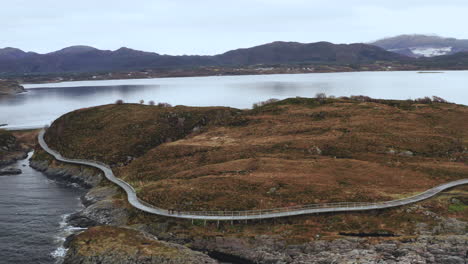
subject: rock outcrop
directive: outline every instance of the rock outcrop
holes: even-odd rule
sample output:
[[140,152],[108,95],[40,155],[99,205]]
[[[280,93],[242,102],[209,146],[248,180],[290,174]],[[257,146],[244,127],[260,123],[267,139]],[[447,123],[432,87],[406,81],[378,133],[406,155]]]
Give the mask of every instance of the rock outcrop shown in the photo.
[[96,187],[82,197],[83,204],[88,207],[81,211],[71,215],[67,220],[70,225],[83,228],[100,225],[122,226],[126,224],[128,220],[128,209],[118,205],[113,197],[118,193],[116,187]]
[[0,80],[0,95],[8,95],[20,93],[25,92],[25,91],[24,87],[19,84],[18,82],[14,81]]
[[220,252],[225,255],[233,255],[239,258],[248,260],[252,263],[289,263],[293,264],[312,263],[435,263],[449,263],[464,264],[467,256],[466,245],[468,245],[468,237],[464,235],[452,235],[448,236],[421,236],[409,239],[384,239],[376,243],[364,238],[347,238],[328,241],[322,240],[296,245],[292,245],[264,236],[248,241],[238,238],[227,238],[219,237],[210,241],[205,239],[195,240],[193,246],[198,249],[202,249],[211,252]]
[[22,173],[23,172],[19,169],[10,168],[6,168],[4,169],[0,169],[0,176],[13,175],[18,175]]
[[21,146],[16,137],[8,131],[0,130],[0,168],[14,163],[19,160],[26,158],[29,150]]
[[71,183],[75,183],[86,188],[91,188],[98,185],[102,179],[102,174],[96,174],[95,171],[81,167],[75,166],[64,166],[56,167],[50,166],[49,161],[34,160],[30,160],[30,166],[35,169],[42,172],[49,177],[58,181],[62,182]]
[[154,237],[136,230],[112,227],[101,226],[91,228],[87,231],[76,236],[69,242],[69,248],[63,264],[90,264],[99,263],[104,264],[125,263],[129,264],[133,263],[158,264],[174,264],[195,263],[204,264],[219,263],[202,253],[197,252],[180,245],[159,241]]

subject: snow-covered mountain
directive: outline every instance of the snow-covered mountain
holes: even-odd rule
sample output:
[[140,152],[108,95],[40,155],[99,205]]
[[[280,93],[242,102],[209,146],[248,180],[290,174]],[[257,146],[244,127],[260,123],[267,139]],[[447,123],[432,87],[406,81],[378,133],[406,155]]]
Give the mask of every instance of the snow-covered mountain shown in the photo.
[[394,37],[387,38],[370,43],[370,44],[378,46],[392,52],[394,52],[413,57],[430,57],[454,54],[460,52],[468,51],[468,40],[463,40],[452,38],[445,38],[437,36],[417,35],[402,35]]

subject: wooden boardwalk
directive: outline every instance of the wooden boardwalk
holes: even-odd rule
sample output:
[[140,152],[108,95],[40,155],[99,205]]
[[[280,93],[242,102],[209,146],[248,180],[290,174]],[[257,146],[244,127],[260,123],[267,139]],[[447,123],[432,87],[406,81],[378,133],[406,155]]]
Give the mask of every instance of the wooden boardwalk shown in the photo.
[[45,130],[42,130],[39,134],[38,138],[40,146],[48,153],[53,156],[58,160],[66,163],[90,166],[98,169],[102,171],[107,179],[121,187],[127,193],[128,201],[131,205],[145,212],[157,215],[176,218],[221,221],[268,219],[292,216],[323,213],[338,212],[346,212],[372,210],[382,209],[396,207],[414,203],[430,198],[447,189],[462,185],[468,184],[468,178],[443,184],[414,196],[402,199],[389,201],[368,203],[369,202],[357,203],[334,203],[316,204],[292,207],[277,208],[273,209],[240,211],[194,211],[190,212],[184,211],[171,211],[154,206],[139,199],[133,187],[124,181],[116,177],[109,166],[101,162],[75,159],[69,159],[61,156],[61,154],[49,148],[44,139]]

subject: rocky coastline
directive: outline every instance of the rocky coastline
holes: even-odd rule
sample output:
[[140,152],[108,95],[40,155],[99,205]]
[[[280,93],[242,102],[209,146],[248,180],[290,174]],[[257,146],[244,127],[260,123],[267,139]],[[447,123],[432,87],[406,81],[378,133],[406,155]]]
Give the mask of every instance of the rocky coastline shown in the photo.
[[7,131],[0,130],[0,169],[1,169],[15,163],[16,161],[26,159],[31,149],[29,146],[26,146],[20,142],[18,140],[13,134]]
[[18,82],[9,80],[0,80],[0,95],[10,95],[15,94],[22,93],[26,91],[23,86],[21,86]]
[[[468,239],[466,235],[468,227],[467,223],[456,219],[434,216],[440,224],[431,228],[422,223],[412,236],[390,238],[384,237],[378,238],[349,236],[342,236],[331,240],[318,238],[311,242],[291,244],[275,236],[259,235],[248,239],[230,236],[204,237],[183,236],[171,232],[169,219],[166,224],[150,225],[129,223],[135,209],[129,207],[121,190],[107,182],[97,173],[76,166],[59,164],[45,160],[32,160],[31,166],[43,172],[50,177],[59,181],[78,184],[90,190],[80,199],[86,207],[68,218],[68,223],[73,226],[89,228],[86,232],[69,237],[65,245],[69,248],[63,263],[219,263],[219,261],[231,263],[398,263],[423,263],[466,264]],[[124,249],[115,250],[111,253],[107,252],[90,251],[90,243],[98,247],[105,242],[98,240],[90,240],[84,243],[83,238],[86,234],[103,228],[110,228],[104,233],[118,230],[132,233],[132,238],[145,239],[145,244],[158,242],[165,250],[159,252],[178,250],[176,255],[181,257],[175,258],[166,254],[147,255],[141,250],[130,244]],[[404,210],[418,210],[419,205],[414,205]],[[85,248],[87,253],[82,253]]]

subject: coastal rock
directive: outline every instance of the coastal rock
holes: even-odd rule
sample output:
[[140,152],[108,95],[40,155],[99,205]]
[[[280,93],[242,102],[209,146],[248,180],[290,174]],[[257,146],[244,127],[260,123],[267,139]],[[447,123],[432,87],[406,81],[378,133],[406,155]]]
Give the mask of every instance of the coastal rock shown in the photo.
[[93,264],[97,263],[106,264],[116,264],[120,263],[133,264],[195,264],[212,264],[219,263],[205,254],[191,250],[186,247],[179,245],[160,241],[156,238],[147,234],[131,229],[101,226],[92,228],[82,233],[71,238],[69,242],[69,249],[63,263],[66,264]]
[[90,170],[84,169],[82,167],[70,166],[66,165],[59,167],[50,167],[48,161],[43,161],[31,160],[29,165],[33,168],[42,172],[49,177],[58,181],[70,183],[76,183],[86,188],[91,188],[98,185],[101,181],[103,177],[101,173],[97,174]]
[[72,226],[85,228],[87,227],[101,225],[110,225],[114,226],[125,225],[128,220],[128,213],[126,209],[117,205],[114,200],[104,200],[95,203],[87,207],[83,210],[70,216],[67,220],[68,224],[72,225]]
[[240,238],[230,238],[218,237],[214,239],[202,239],[196,240],[191,244],[195,249],[213,252],[219,252],[223,254],[237,257],[253,263],[291,263],[295,264],[316,263],[406,263],[464,263],[459,261],[466,258],[466,247],[468,239],[467,235],[455,235],[453,236],[421,236],[410,241],[393,240],[389,241],[383,240],[377,243],[373,242],[364,238],[353,238],[337,239],[330,241],[317,241],[296,245],[288,245],[273,238],[259,237],[247,241]]
[[28,150],[23,150],[25,151],[19,152],[11,153],[11,155],[7,155],[9,156],[2,159],[0,159],[0,167],[2,167],[10,165],[20,160],[26,159],[28,156]]
[[84,195],[80,198],[84,206],[87,207],[97,202],[110,199],[117,194],[118,194],[118,187],[110,186],[107,186],[103,187],[95,187],[90,190]]
[[6,166],[10,165],[14,163],[19,160],[26,159],[29,151],[26,147],[21,146],[21,144],[11,132],[3,130],[0,130],[0,168]]
[[13,175],[18,175],[22,173],[23,172],[19,169],[9,168],[4,169],[0,170],[0,176]]
[[8,95],[20,93],[25,92],[25,91],[24,87],[19,84],[18,82],[14,81],[4,80],[0,80],[0,95]]

